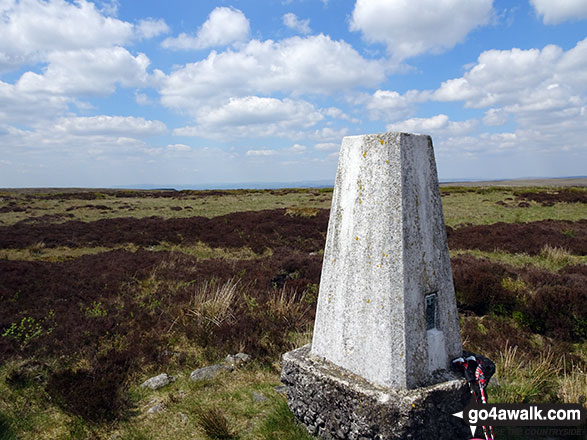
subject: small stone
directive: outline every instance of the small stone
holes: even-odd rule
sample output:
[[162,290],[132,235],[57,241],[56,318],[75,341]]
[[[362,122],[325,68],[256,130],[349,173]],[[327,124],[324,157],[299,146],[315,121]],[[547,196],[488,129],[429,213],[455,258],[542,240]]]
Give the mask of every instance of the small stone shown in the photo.
[[236,354],[235,357],[243,363],[246,363],[250,361],[251,360],[251,356],[245,353],[240,352]]
[[266,401],[269,399],[260,393],[255,391],[251,391],[251,397],[257,402],[261,402]]
[[285,385],[282,385],[274,387],[274,389],[277,393],[285,395],[287,391],[288,387]]
[[178,414],[182,423],[187,424],[189,420],[188,421],[188,417],[185,414],[180,412],[179,414]]
[[225,359],[225,362],[236,366],[240,366],[244,364],[249,362],[251,360],[251,356],[245,353],[240,352],[234,355],[227,355]]
[[147,414],[156,414],[162,412],[166,410],[166,407],[164,403],[158,403],[156,404],[147,410]]
[[217,364],[198,369],[193,371],[190,375],[190,380],[195,381],[199,381],[208,379],[212,379],[220,373],[224,371],[233,371],[232,365],[221,364]]
[[175,381],[176,378],[165,373],[160,374],[145,381],[140,387],[146,387],[155,390],[163,387]]

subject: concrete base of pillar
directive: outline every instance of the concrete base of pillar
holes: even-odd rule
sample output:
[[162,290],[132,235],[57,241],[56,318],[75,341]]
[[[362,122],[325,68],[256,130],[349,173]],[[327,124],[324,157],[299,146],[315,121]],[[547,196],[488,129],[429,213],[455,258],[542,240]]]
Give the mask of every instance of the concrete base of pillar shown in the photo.
[[408,439],[412,440],[429,439],[442,440],[469,439],[471,431],[463,421],[452,414],[463,410],[471,398],[466,380],[455,376],[450,372],[443,372],[444,376],[433,378],[440,383],[409,390],[398,390],[379,387],[354,374],[347,371],[324,359],[312,355],[308,345],[283,355],[281,380],[287,387],[288,404],[293,413],[307,428],[310,433],[326,440]]

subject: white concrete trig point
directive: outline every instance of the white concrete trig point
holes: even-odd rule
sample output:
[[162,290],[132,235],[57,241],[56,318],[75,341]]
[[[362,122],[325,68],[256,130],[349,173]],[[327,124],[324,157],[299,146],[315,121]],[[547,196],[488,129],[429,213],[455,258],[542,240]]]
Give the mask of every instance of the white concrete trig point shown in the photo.
[[[351,402],[345,417],[355,418],[355,426],[375,424],[383,438],[406,438],[427,433],[414,426],[413,418],[440,419],[449,438],[459,438],[463,425],[443,416],[453,409],[461,410],[468,401],[466,386],[448,372],[451,359],[462,354],[459,324],[433,147],[429,136],[400,133],[384,133],[343,138],[328,229],[312,345],[284,355],[282,379],[288,386],[290,406],[312,431],[326,438],[354,438],[350,431],[337,433],[332,424],[321,425],[300,404],[325,407],[335,403],[310,397],[296,382],[323,388],[330,397],[335,396]],[[415,402],[451,400],[442,410],[420,412]],[[380,393],[370,409],[378,414],[373,422],[366,407],[361,406],[374,394]],[[365,438],[375,438],[357,428]],[[437,431],[432,431],[433,438],[442,438]],[[380,420],[387,412],[392,420]]]
[[342,142],[324,257],[317,312],[312,343],[312,352],[378,385],[397,388],[414,388],[430,381],[435,370],[448,368],[450,359],[461,355],[461,340],[443,215],[432,142],[428,136],[399,133],[387,134],[347,137]]

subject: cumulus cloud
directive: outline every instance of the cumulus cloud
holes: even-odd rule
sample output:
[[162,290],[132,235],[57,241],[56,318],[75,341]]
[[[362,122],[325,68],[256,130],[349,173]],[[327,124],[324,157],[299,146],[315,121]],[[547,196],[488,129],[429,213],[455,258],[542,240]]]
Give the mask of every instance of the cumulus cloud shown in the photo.
[[413,104],[409,98],[395,91],[383,90],[376,90],[371,96],[367,97],[365,103],[366,107],[369,111],[371,119],[379,119],[396,120],[407,117],[409,114],[413,113]]
[[67,110],[69,100],[68,97],[29,93],[18,88],[14,85],[0,81],[0,124],[34,124],[41,120],[45,120],[52,115],[58,115]]
[[323,115],[315,109],[313,105],[305,101],[248,96],[243,98],[232,98],[223,106],[202,108],[196,116],[197,126],[175,129],[174,134],[188,136],[200,136],[209,138],[260,137],[280,137],[299,136],[299,132],[312,127],[323,119]]
[[478,121],[473,119],[464,121],[451,121],[448,115],[440,114],[429,118],[414,118],[388,125],[386,130],[393,131],[402,131],[411,133],[434,134],[439,134],[444,136],[453,135],[461,135],[472,132],[478,125]]
[[431,95],[432,99],[443,101],[464,101],[466,107],[479,108],[490,107],[484,118],[484,122],[489,125],[501,125],[511,114],[520,128],[546,133],[547,129],[559,132],[560,127],[570,125],[585,125],[585,108],[587,108],[587,39],[577,43],[575,47],[565,52],[559,46],[549,45],[542,49],[534,49],[526,50],[514,49],[503,51],[491,50],[481,54],[477,63],[468,70],[463,77],[453,79],[443,82],[440,88]]
[[305,93],[331,93],[338,92],[358,86],[373,86],[385,80],[385,67],[381,62],[365,59],[345,41],[334,41],[324,34],[305,38],[295,37],[275,42],[271,40],[264,41],[252,40],[237,51],[229,50],[220,53],[212,51],[208,57],[196,63],[190,63],[167,76],[160,91],[163,104],[170,107],[186,110],[196,111],[202,106],[202,102],[235,96],[266,94],[280,92],[296,94]]
[[61,51],[100,48],[124,44],[133,37],[133,25],[115,18],[103,16],[96,8],[94,4],[85,0],[81,0],[71,3],[64,0],[31,0],[25,1],[7,0],[0,3],[0,68],[4,70],[17,67],[30,62],[42,61],[47,53],[56,50]]
[[168,38],[162,42],[164,48],[186,50],[193,49],[203,49],[211,47],[224,46],[237,41],[242,41],[248,38],[250,27],[249,21],[243,13],[237,9],[226,7],[216,7],[210,14],[208,18],[200,28],[195,36],[193,36],[183,33],[174,38]]
[[145,120],[144,118],[128,116],[113,116],[101,115],[90,117],[69,117],[60,119],[55,125],[55,130],[77,135],[104,135],[134,137],[144,137],[163,134],[167,132],[167,127],[162,121]]
[[140,20],[136,27],[136,33],[137,37],[142,38],[149,39],[160,35],[169,33],[170,29],[166,22],[162,19],[154,19],[150,18],[148,19]]
[[305,152],[307,149],[307,147],[303,145],[298,144],[294,144],[294,145],[286,150],[288,152],[298,154]]
[[386,44],[389,52],[395,59],[400,60],[427,52],[438,53],[451,48],[464,40],[468,33],[477,27],[485,25],[489,23],[493,15],[492,0],[357,0],[354,8],[350,25],[351,30],[361,32],[366,41]]
[[321,151],[332,151],[339,150],[340,148],[340,144],[329,142],[331,143],[318,143],[314,145],[314,148]]
[[310,19],[300,20],[294,13],[285,13],[282,18],[283,23],[289,28],[303,34],[308,34],[312,32],[309,25]]
[[187,152],[192,150],[193,149],[189,146],[184,144],[171,144],[166,147],[166,149],[169,151],[180,152]]
[[553,25],[567,21],[578,20],[587,18],[587,2],[584,0],[567,0],[563,1],[541,0],[530,0],[530,2],[536,11],[537,15],[542,16],[544,24]]
[[499,108],[491,108],[485,112],[483,119],[483,124],[490,126],[499,126],[504,124],[509,120],[508,115],[503,109]]
[[140,53],[135,57],[122,47],[85,50],[67,51],[54,51],[47,56],[49,63],[41,74],[30,71],[23,74],[16,84],[18,89],[27,92],[40,92],[58,95],[73,94],[108,94],[114,92],[117,83],[127,87],[134,86],[146,86],[149,80],[149,75],[146,70],[150,62],[147,56]]
[[259,150],[248,150],[245,155],[250,157],[253,156],[271,156],[276,154],[277,153],[275,150],[267,149],[263,149]]

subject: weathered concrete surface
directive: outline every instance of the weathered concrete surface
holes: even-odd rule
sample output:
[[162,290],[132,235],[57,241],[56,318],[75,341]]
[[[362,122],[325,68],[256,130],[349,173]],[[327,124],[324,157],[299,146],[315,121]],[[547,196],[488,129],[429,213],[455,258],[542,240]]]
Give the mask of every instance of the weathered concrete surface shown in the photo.
[[309,432],[326,440],[366,440],[370,439],[401,440],[412,439],[458,440],[470,438],[470,431],[460,418],[455,417],[451,414],[463,410],[471,397],[465,379],[455,377],[446,371],[435,380],[441,383],[413,390],[384,388],[375,385],[323,359],[312,355],[309,345],[283,355],[281,379],[286,386],[289,406],[298,419],[304,423]]
[[[432,141],[428,136],[398,133],[345,137],[342,143],[326,242],[312,346],[312,352],[378,385],[386,387],[411,389],[431,382],[435,369],[449,367],[450,359],[461,355],[460,332]],[[426,296],[436,292],[435,331],[428,331],[426,324]]]

